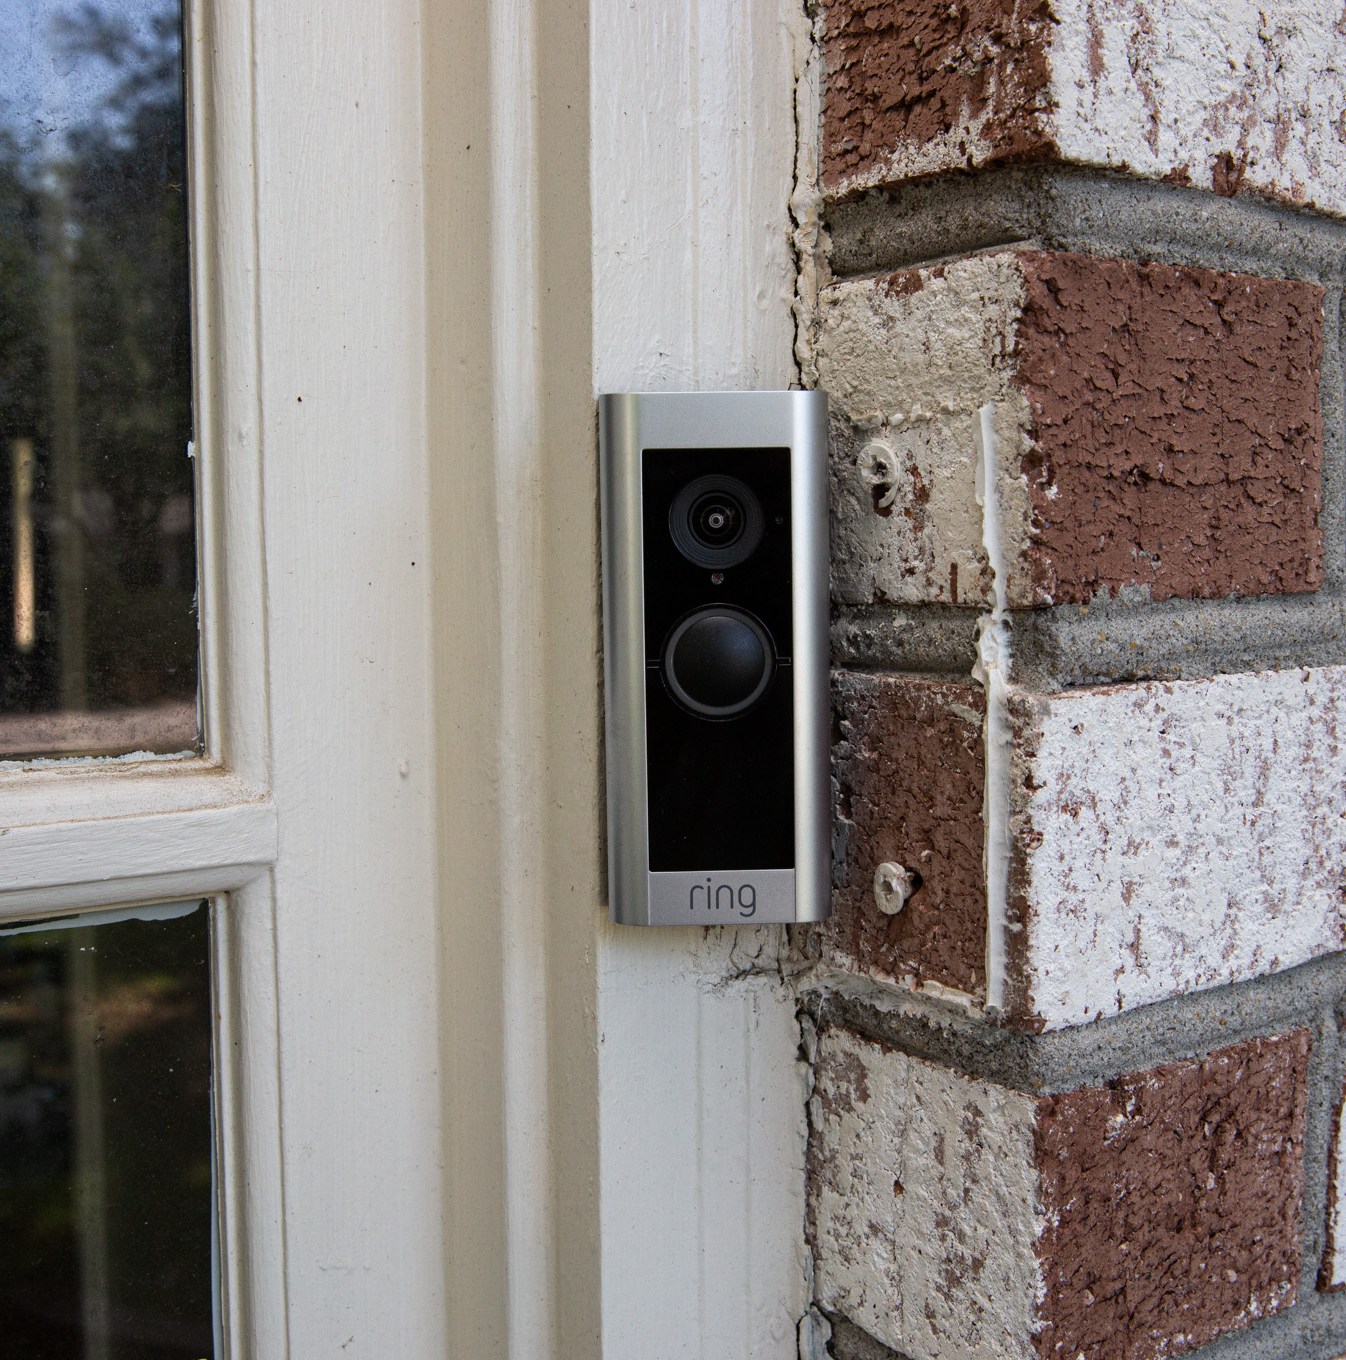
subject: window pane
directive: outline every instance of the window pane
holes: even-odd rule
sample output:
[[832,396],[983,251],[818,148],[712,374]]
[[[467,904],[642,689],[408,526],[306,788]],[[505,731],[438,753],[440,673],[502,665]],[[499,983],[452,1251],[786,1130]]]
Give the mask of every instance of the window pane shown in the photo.
[[211,1012],[209,973],[209,907],[190,902],[29,925],[0,932],[0,1349],[8,1360],[200,1360],[213,1355]]
[[198,745],[190,334],[181,17],[179,4],[155,0],[0,0],[0,312],[0,756],[194,750]]

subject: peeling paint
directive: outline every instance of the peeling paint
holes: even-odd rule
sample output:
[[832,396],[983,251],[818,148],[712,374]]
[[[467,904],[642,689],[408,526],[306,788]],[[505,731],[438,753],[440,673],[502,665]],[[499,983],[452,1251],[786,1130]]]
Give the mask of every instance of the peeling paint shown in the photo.
[[[1023,278],[1011,254],[979,256],[885,280],[846,281],[826,288],[821,296],[817,356],[819,381],[830,393],[832,417],[833,590],[840,602],[935,602],[974,606],[991,603],[993,587],[976,496],[982,407],[993,402],[1008,516],[1001,532],[1012,549],[1020,549],[1027,527],[1027,507],[1020,470],[1030,411],[1013,386],[1007,343],[1023,304]],[[863,478],[863,451],[878,442],[891,450],[899,489],[889,516],[882,515]]]
[[1247,0],[1213,6],[1193,0],[1122,0],[1103,9],[1095,0],[1052,0],[1051,6],[988,0],[958,6],[913,0],[858,4],[856,0],[827,0],[825,44],[828,74],[824,120],[824,186],[836,197],[923,176],[1010,161],[1057,159],[1230,194],[1255,194],[1338,215],[1346,210],[1346,69],[1341,62],[1337,6],[1327,0],[1286,0],[1271,10]]
[[[1034,1246],[1042,1228],[1033,1155],[1034,1099],[898,1053],[844,1030],[826,1030],[821,1036],[816,1079],[821,1122],[810,1143],[811,1209],[817,1300],[915,1360],[1019,1360],[1032,1354],[1031,1336],[1042,1277]],[[856,1100],[857,1074],[863,1075],[865,1097]],[[967,1119],[976,1110],[976,1126],[970,1137]]]

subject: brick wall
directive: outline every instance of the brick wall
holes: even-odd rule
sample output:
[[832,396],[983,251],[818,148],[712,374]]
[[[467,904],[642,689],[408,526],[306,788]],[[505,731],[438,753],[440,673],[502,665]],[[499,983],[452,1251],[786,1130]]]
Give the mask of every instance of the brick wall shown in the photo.
[[1188,0],[820,0],[814,17],[821,67],[816,247],[800,277],[805,374],[832,393],[835,849],[834,918],[808,933],[802,1019],[811,1070],[808,1227],[816,1307],[800,1333],[805,1360],[1148,1360],[1188,1351],[1224,1358],[1335,1360],[1346,1348],[1346,926],[1346,493],[1341,332],[1346,236],[1346,13],[1319,0],[1215,6]]

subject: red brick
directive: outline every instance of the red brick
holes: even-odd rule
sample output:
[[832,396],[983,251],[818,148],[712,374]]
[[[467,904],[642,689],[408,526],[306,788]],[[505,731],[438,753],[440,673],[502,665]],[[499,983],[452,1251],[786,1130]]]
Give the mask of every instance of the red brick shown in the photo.
[[[837,965],[915,984],[934,983],[984,998],[986,921],[981,823],[984,779],[983,692],[979,687],[884,674],[843,672],[835,675],[833,690],[837,730],[833,768],[838,792],[834,916],[816,932],[825,957]],[[888,861],[920,874],[921,884],[897,915],[884,914],[876,904],[873,888],[875,870]]]
[[[1008,250],[967,257],[892,277],[841,282],[823,291],[818,349],[819,377],[832,394],[838,434],[833,465],[834,579],[844,601],[986,605],[993,591],[978,493],[979,447],[988,419],[993,430],[999,546],[1009,605],[1073,604],[1138,586],[1157,599],[1271,595],[1318,590],[1324,579],[1321,529],[1323,289],[1301,282],[1061,252]],[[888,446],[898,498],[874,496],[861,454],[870,440]]]
[[1303,1141],[1310,1034],[1303,1031],[1241,1044],[1197,1062],[1180,1063],[1041,1101],[1035,1150],[1044,1202],[1053,1208],[1038,1246],[1046,1289],[1038,1351],[1044,1357],[1139,1360],[1204,1345],[1224,1332],[1294,1303],[1300,1266]]
[[[1002,695],[1001,732],[988,773],[980,687],[879,672],[841,672],[834,678],[836,818],[833,919],[813,932],[826,963],[882,983],[952,989],[995,1009],[1001,1020],[1028,1031],[1070,1027],[1187,993],[1283,971],[1346,946],[1346,766],[1340,756],[1346,706],[1346,666],[1040,692],[1009,685]],[[880,912],[873,895],[874,870],[887,861],[921,874],[921,886],[896,916]],[[1007,835],[987,841],[986,802],[997,808]]]
[[1346,215],[1346,144],[1339,127],[1346,86],[1340,55],[1343,27],[1339,0],[1299,0],[1278,7],[1212,6],[1205,0],[1135,0],[1123,11],[1086,0],[822,0],[824,80],[822,187],[832,195],[1005,162],[1048,159],[1159,179],[1224,195],[1250,194]]
[[823,185],[830,190],[873,174],[897,148],[905,150],[912,165],[919,169],[922,149],[937,145],[943,153],[941,168],[1042,155],[1052,148],[1044,130],[1048,81],[1044,32],[1049,22],[1048,0],[891,0],[887,3],[834,0],[824,6],[823,51],[825,72],[822,169]]
[[1126,582],[1146,586],[1154,599],[1280,594],[1316,590],[1323,581],[1322,536],[1318,528],[1323,435],[1319,390],[1323,348],[1323,289],[1306,283],[1063,253],[1023,252],[1019,257],[1027,290],[1018,331],[1017,385],[1032,409],[1032,450],[1024,460],[1032,509],[1031,574],[1040,599],[1076,603]]

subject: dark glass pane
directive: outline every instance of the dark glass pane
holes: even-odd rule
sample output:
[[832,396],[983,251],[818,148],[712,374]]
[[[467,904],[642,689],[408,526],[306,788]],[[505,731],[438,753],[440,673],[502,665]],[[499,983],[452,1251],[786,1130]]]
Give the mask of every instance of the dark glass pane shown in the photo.
[[0,374],[0,756],[196,750],[197,643],[188,260],[181,12],[166,0],[0,0]]
[[198,903],[78,918],[79,924],[43,923],[0,932],[0,1352],[9,1360],[199,1360],[213,1355],[211,1022],[208,906]]

